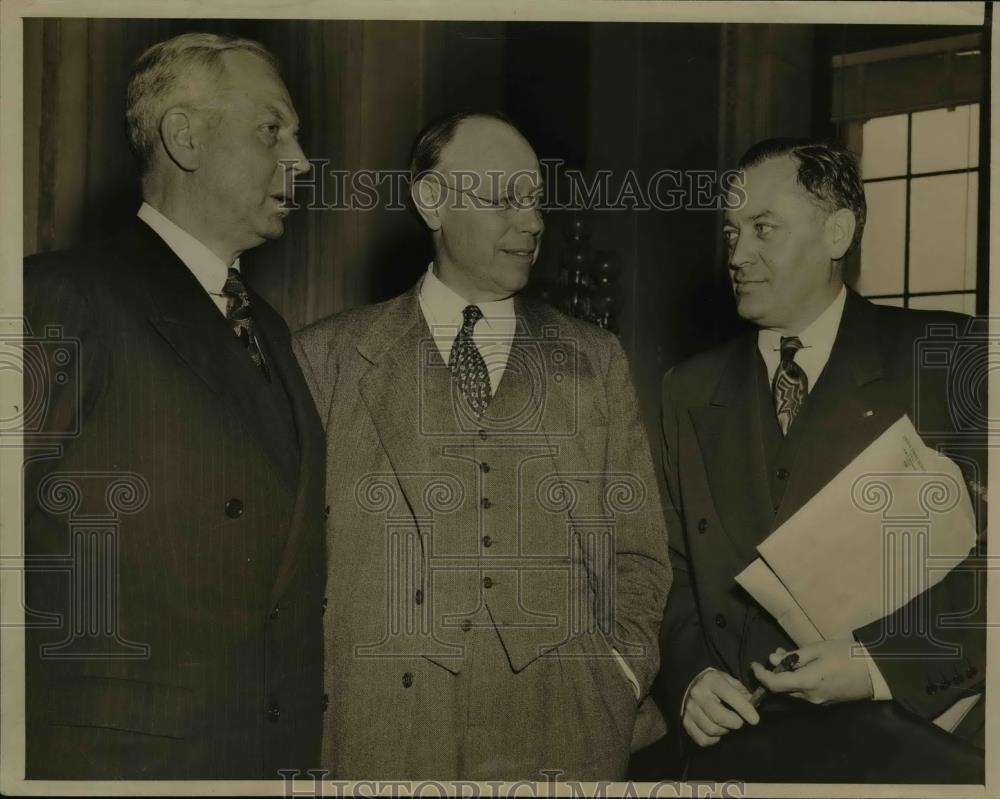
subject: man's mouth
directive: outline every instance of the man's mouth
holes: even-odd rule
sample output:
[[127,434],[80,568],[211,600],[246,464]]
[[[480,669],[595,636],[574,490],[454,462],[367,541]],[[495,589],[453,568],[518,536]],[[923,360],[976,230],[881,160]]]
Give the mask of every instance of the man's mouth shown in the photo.
[[503,249],[502,251],[507,254],[517,258],[531,258],[534,254],[534,248],[529,249]]

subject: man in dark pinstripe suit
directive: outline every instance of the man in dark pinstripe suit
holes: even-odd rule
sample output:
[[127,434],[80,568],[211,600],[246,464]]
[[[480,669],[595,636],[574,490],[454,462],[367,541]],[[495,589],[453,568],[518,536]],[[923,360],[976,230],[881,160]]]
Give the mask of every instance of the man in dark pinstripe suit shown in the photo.
[[26,713],[26,776],[30,779],[279,779],[278,769],[312,768],[318,761],[322,710],[322,617],[324,601],[324,454],[320,422],[294,357],[286,323],[241,280],[239,254],[281,234],[293,176],[309,168],[296,139],[297,116],[270,54],[254,41],[188,33],[153,47],[139,59],[129,83],[127,128],[143,174],[143,207],[115,238],[78,249],[32,257],[25,264],[26,357],[58,350],[54,370],[26,371],[26,407],[38,409],[25,432],[25,549],[27,562]]

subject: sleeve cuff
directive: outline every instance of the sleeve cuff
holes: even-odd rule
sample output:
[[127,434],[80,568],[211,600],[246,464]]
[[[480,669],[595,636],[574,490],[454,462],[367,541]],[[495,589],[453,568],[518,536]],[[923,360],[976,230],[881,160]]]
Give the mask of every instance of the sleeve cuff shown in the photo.
[[892,700],[892,695],[887,683],[867,649],[862,643],[857,643],[863,653],[873,688],[873,700],[878,701]]

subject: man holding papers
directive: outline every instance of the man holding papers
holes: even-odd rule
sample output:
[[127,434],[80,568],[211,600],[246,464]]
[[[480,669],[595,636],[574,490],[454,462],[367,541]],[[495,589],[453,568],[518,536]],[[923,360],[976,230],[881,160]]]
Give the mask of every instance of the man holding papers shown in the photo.
[[[982,350],[965,315],[876,306],[844,287],[845,255],[859,244],[866,219],[864,190],[853,155],[835,145],[776,139],[755,144],[741,159],[724,224],[730,272],[739,314],[758,328],[674,368],[664,378],[662,420],[669,525],[675,578],[661,633],[661,697],[680,743],[708,747],[746,726],[764,727],[780,714],[801,714],[822,733],[834,709],[812,707],[850,702],[859,709],[885,699],[880,708],[923,727],[963,701],[939,726],[982,745],[983,692],[985,653],[983,580],[972,564],[979,547],[971,507],[980,512],[986,484],[982,417],[986,399],[973,395],[982,382]],[[831,637],[821,634],[791,636],[787,631],[813,625],[805,598],[799,628],[785,617],[785,628],[757,599],[768,595],[766,582],[752,582],[753,595],[735,579],[759,558],[777,589],[799,601],[811,586],[795,586],[795,575],[824,572],[815,555],[821,551],[834,575],[838,553],[855,553],[870,545],[849,526],[866,499],[844,494],[841,515],[836,500],[816,519],[820,492],[898,421],[894,436],[910,422],[916,427],[907,440],[915,452],[940,451],[958,479],[941,472],[954,496],[953,507],[969,508],[964,528],[949,539],[970,547],[925,579],[928,587],[898,608],[887,602],[885,616]],[[771,564],[762,543],[794,517],[806,534],[785,526]],[[796,666],[780,674],[770,671],[791,650],[798,654]],[[828,587],[854,599],[854,575]],[[757,709],[751,691],[768,694]],[[768,745],[783,751],[789,742],[778,738]],[[837,719],[855,711],[840,707]]]

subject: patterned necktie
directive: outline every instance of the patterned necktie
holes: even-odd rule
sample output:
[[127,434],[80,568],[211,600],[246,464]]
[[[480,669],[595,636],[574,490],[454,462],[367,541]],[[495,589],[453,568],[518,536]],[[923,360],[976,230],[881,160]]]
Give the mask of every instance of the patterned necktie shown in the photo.
[[245,346],[253,362],[260,370],[266,380],[270,383],[271,377],[256,335],[251,305],[246,287],[241,278],[240,273],[237,269],[230,267],[222,292],[227,298],[227,305],[226,316],[238,338]]
[[492,397],[491,388],[488,371],[484,360],[473,339],[473,330],[477,322],[484,317],[477,305],[468,305],[463,310],[463,324],[453,344],[450,355],[449,366],[450,373],[470,405],[477,415],[483,415]]
[[799,338],[782,336],[780,342],[781,358],[773,379],[772,391],[778,422],[785,436],[804,403],[808,393],[808,379],[804,371],[794,360],[795,353],[803,346]]

